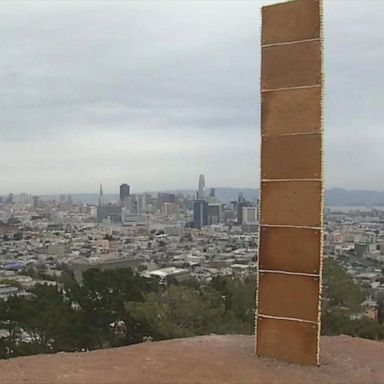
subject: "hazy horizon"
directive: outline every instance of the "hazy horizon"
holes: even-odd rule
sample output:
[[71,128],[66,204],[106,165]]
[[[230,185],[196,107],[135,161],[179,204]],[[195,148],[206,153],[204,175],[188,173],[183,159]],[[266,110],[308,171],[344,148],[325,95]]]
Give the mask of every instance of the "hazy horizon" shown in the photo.
[[[38,193],[33,194],[27,191],[9,191],[6,193],[0,193],[0,197],[7,197],[11,192],[16,196],[25,193],[32,195],[41,196],[49,196],[72,195],[99,195],[99,191],[100,185],[98,185],[96,190],[92,191],[79,192],[74,190],[70,191],[53,192],[45,191]],[[175,192],[197,192],[197,188],[189,187],[191,188],[183,187],[178,188],[159,189],[137,190],[130,190],[131,194],[151,193],[166,192],[172,193]],[[326,188],[325,191],[342,191],[351,192],[384,193],[384,189],[382,190],[376,190],[353,188],[349,189],[347,188],[335,187],[330,188]],[[248,190],[252,191],[259,190],[259,187],[253,187],[239,186],[235,187],[217,186],[212,186],[208,185],[205,191],[209,191],[210,188],[214,188],[217,190]],[[103,195],[114,195],[118,196],[119,194],[118,185],[115,190],[105,190],[103,186]]]
[[[89,1],[67,2],[16,2],[0,2],[2,54],[0,61],[2,90],[0,98],[0,194],[27,192],[34,194],[91,193],[103,182],[105,192],[117,190],[119,183],[128,182],[135,191],[181,189],[196,189],[199,174],[204,173],[208,185],[218,185],[259,187],[260,98],[259,94],[260,60],[260,7],[276,1],[178,2],[111,2]],[[381,128],[384,112],[382,106],[383,72],[384,3],[380,1],[324,1],[325,57],[325,143],[326,187],[384,191],[384,171],[378,166],[384,158],[382,147],[384,132]]]

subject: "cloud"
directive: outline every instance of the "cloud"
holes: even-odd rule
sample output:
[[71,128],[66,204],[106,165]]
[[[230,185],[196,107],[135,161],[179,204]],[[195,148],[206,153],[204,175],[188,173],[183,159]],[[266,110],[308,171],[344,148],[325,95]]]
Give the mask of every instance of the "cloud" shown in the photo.
[[[244,1],[210,2],[27,2],[0,3],[2,54],[0,58],[0,107],[2,112],[0,116],[0,193],[23,191],[38,193],[89,191],[96,190],[99,182],[104,181],[106,191],[116,190],[119,182],[128,182],[137,190],[194,187],[199,173],[206,173],[207,185],[258,187],[259,139],[260,6],[272,1],[248,2]],[[327,180],[330,186],[382,189],[383,171],[372,172],[372,166],[384,160],[378,145],[383,117],[382,94],[384,79],[381,75],[384,55],[382,44],[383,6],[381,1],[355,1],[347,3],[333,0],[325,2],[325,38],[326,97],[325,102]]]

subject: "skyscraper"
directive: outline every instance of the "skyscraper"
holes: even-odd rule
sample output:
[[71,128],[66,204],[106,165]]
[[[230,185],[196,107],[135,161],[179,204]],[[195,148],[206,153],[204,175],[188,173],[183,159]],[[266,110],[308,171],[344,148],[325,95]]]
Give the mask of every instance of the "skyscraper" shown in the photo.
[[242,223],[245,224],[256,224],[258,220],[257,213],[258,208],[256,207],[243,207],[242,210]]
[[205,184],[205,180],[204,175],[200,175],[199,180],[197,196],[197,200],[194,201],[193,210],[194,214],[193,215],[193,226],[196,228],[201,228],[204,226],[208,225],[208,203],[205,199],[205,190],[204,192]]
[[208,225],[212,225],[219,224],[221,220],[221,204],[213,203],[209,203],[208,206]]
[[124,204],[125,199],[130,195],[130,186],[127,184],[121,184],[120,187],[120,198],[121,204]]
[[203,200],[196,200],[198,201],[194,201],[193,210],[194,214],[193,215],[193,224],[194,228],[198,228],[200,229],[204,226],[208,225],[208,202]]
[[101,223],[105,220],[106,220],[112,223],[120,223],[122,220],[122,207],[119,205],[113,205],[109,203],[110,204],[100,205],[97,208],[97,222]]
[[21,193],[19,197],[19,200],[20,204],[24,205],[28,204],[29,200],[29,197],[27,193]]
[[11,204],[15,203],[14,202],[14,197],[13,193],[9,193],[7,200],[6,198],[6,203]]
[[103,199],[103,189],[102,184],[100,184],[100,188],[98,201],[98,205],[101,206],[102,206],[104,202]]
[[39,208],[40,206],[40,197],[38,196],[33,196],[33,207],[35,208]]
[[250,207],[253,205],[243,197],[242,193],[239,193],[239,195],[237,205],[237,220],[238,224],[243,224],[243,208],[246,207]]
[[142,216],[146,209],[146,203],[145,194],[136,194],[136,196],[137,212],[138,216]]
[[201,174],[199,177],[199,182],[198,189],[197,200],[205,200],[205,180],[204,175]]

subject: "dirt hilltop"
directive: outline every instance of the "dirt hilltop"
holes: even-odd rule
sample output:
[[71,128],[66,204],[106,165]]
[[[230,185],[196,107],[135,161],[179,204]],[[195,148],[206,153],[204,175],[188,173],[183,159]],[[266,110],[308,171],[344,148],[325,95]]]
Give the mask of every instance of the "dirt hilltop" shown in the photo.
[[119,384],[133,383],[138,384],[229,383],[237,384],[244,383],[349,383],[384,383],[384,343],[344,336],[330,337],[321,337],[321,367],[313,367],[293,365],[269,359],[258,358],[253,354],[254,340],[253,336],[231,335],[221,336],[215,335],[156,342],[149,342],[126,347],[81,353],[60,353],[52,355],[40,355],[0,361],[0,384],[26,383],[41,384],[47,383],[86,384],[108,383]]

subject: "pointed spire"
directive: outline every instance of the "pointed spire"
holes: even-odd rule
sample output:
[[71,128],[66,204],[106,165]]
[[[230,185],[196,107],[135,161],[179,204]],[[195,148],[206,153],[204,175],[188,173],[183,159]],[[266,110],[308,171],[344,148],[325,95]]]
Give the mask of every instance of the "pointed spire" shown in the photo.
[[99,194],[98,203],[99,206],[103,205],[103,190],[102,183],[100,183],[100,190]]
[[202,173],[199,177],[198,194],[198,200],[205,200],[205,179],[203,174]]

